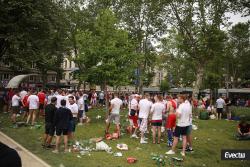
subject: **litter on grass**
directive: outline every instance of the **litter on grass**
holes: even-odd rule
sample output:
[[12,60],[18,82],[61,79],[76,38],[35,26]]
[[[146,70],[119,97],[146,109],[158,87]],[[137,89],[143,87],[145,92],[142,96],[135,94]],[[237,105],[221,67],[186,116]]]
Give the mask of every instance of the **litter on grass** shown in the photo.
[[138,150],[136,151],[141,150],[143,149],[139,147],[136,147],[135,150]]
[[211,116],[210,114],[210,119],[214,120],[215,118],[216,120],[216,117],[213,113]]
[[101,119],[101,117],[102,116],[98,115],[97,114],[96,119]]
[[101,141],[101,142],[96,143],[96,150],[99,151],[106,151],[108,153],[112,153],[112,148],[108,146],[105,142]]
[[192,125],[192,129],[195,130],[199,129],[198,128],[196,125]]
[[122,150],[128,150],[128,145],[126,144],[117,144],[117,149]]
[[115,155],[113,156],[118,157],[122,157],[124,155],[120,152],[118,152],[113,154]]
[[127,162],[131,164],[136,162],[138,160],[136,158],[132,157],[128,157],[127,160]]

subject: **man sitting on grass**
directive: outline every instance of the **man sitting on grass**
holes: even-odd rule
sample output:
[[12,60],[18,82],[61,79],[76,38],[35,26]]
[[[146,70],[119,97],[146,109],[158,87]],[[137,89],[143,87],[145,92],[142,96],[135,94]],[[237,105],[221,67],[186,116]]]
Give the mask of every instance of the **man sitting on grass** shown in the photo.
[[238,130],[237,128],[238,134],[237,132],[236,139],[239,140],[250,140],[250,124],[247,123],[245,119],[243,119],[243,121],[242,119],[238,125]]

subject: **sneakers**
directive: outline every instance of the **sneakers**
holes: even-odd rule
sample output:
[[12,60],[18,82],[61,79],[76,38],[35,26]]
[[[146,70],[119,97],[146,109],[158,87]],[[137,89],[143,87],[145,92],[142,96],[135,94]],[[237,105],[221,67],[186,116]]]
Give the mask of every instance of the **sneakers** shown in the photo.
[[188,147],[187,149],[186,147],[186,152],[193,152],[194,150],[192,148]]
[[171,155],[175,154],[175,152],[171,150],[170,150],[164,154]]
[[135,138],[138,139],[139,137],[135,134],[134,133],[131,137],[131,138]]
[[172,147],[173,143],[172,141],[168,141],[167,145],[168,147]]
[[141,140],[140,143],[143,144],[147,144],[148,142],[144,140]]
[[185,157],[185,153],[181,151],[180,154],[184,157]]

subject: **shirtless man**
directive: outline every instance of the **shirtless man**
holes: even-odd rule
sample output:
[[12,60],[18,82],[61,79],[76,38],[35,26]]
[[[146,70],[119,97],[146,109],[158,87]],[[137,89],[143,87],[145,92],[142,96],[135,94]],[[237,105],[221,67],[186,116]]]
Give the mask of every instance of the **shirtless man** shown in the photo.
[[167,110],[166,110],[168,114],[167,120],[166,122],[166,126],[168,138],[168,147],[171,147],[173,143],[173,134],[176,124],[176,116],[175,111],[177,107],[177,103],[171,96],[167,96]]

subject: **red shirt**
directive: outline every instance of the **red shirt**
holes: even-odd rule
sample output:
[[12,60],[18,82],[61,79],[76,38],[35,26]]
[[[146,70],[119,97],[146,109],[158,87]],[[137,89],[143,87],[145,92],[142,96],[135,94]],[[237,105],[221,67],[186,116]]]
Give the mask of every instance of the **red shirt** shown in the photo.
[[39,100],[40,105],[41,104],[44,104],[46,96],[45,93],[41,92],[39,92],[37,96],[38,96]]
[[24,107],[28,107],[28,105],[29,105],[27,100],[29,96],[30,95],[25,95],[25,98],[24,96],[23,101]]

